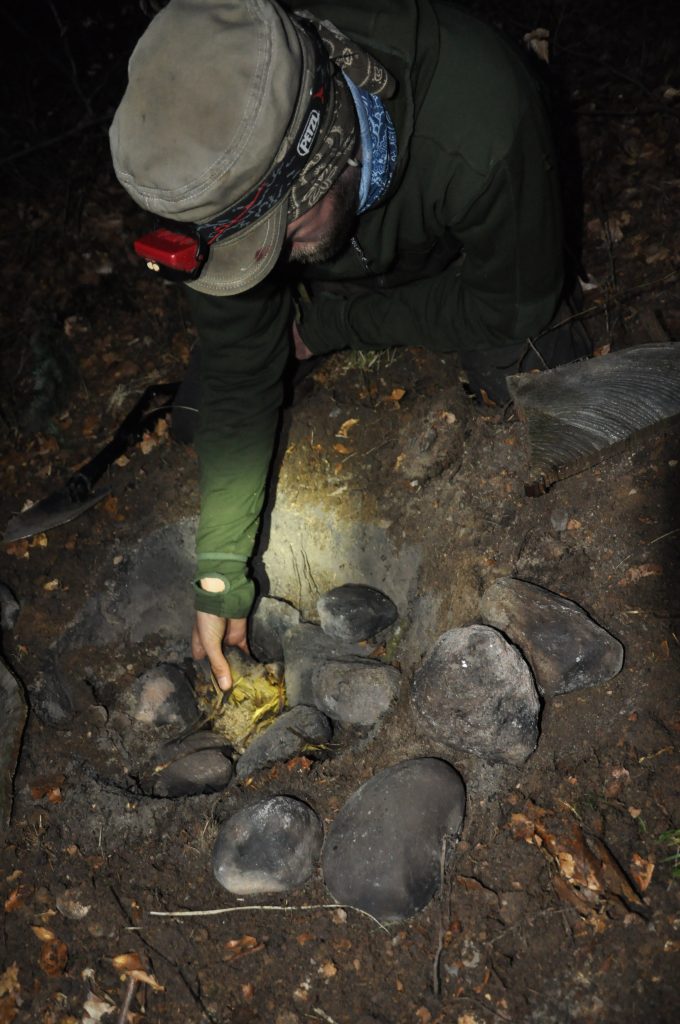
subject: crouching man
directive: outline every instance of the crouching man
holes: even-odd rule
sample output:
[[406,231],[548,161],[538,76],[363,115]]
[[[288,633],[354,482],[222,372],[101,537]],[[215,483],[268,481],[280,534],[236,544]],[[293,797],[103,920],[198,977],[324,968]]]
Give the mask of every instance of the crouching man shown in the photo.
[[[410,345],[458,353],[474,388],[504,401],[506,374],[585,356],[563,332],[537,338],[554,317],[563,292],[562,234],[557,169],[540,89],[518,53],[503,38],[444,0],[308,0],[305,9],[264,0],[170,0],[139,40],[129,65],[129,83],[109,132],[115,173],[135,202],[159,218],[155,228],[134,246],[152,271],[186,283],[200,343],[200,415],[195,439],[200,459],[201,510],[197,539],[195,657],[207,657],[222,689],[232,686],[223,643],[247,648],[246,621],[255,595],[247,565],[254,545],[282,399],[284,370],[293,344],[298,359],[343,348],[375,349]],[[308,301],[299,301],[301,281]]]

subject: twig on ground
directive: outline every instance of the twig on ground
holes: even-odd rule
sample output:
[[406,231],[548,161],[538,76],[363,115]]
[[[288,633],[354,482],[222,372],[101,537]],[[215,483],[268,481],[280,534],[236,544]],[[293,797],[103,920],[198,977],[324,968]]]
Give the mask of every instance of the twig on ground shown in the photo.
[[124,999],[118,1019],[118,1024],[127,1024],[128,1017],[137,984],[137,979],[130,977],[127,985]]
[[664,539],[677,533],[680,532],[680,528],[676,528],[661,535],[657,537],[652,541],[648,542],[648,546],[655,544],[659,541]]
[[320,1007],[316,1007],[312,1010],[312,1014],[330,1024],[336,1024],[335,1020],[327,1014]]
[[389,934],[388,928],[368,912],[360,908],[349,905],[336,904],[281,906],[273,905],[252,905],[202,910],[156,911],[149,911],[149,916],[178,918],[215,916],[237,912],[262,910],[269,912],[281,911],[286,912],[322,910],[334,910],[338,909],[351,910],[369,918],[382,930]]
[[444,891],[446,858],[448,834],[445,834],[442,840],[440,855],[440,887],[439,900],[440,906],[438,939],[433,962],[432,986],[434,995],[439,996],[441,988],[440,965],[441,955],[444,943],[444,937],[446,929],[444,919]]
[[[194,987],[188,979],[182,967],[151,942],[141,933],[141,929],[131,925],[126,929],[139,932],[139,938],[149,952],[161,957],[177,974],[192,999],[207,1020],[212,1024],[217,1024],[215,1017],[208,1009],[203,1002],[200,991],[196,991]],[[131,923],[131,916],[113,885],[109,885],[109,889],[124,919]],[[151,957],[152,966],[153,970],[153,957]]]

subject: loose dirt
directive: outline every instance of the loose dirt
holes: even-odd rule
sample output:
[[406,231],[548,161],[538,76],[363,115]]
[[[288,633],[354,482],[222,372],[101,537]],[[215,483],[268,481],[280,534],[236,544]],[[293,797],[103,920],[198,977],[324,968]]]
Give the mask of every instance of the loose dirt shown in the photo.
[[[474,405],[457,391],[453,361],[444,371],[418,347],[385,360],[357,362],[342,354],[332,357],[299,389],[279,483],[287,494],[331,477],[371,508],[386,534],[422,550],[416,609],[394,653],[407,679],[441,630],[475,621],[485,584],[506,573],[539,583],[578,602],[626,646],[625,668],[611,683],[559,697],[543,709],[539,747],[522,768],[487,765],[412,733],[406,697],[375,737],[354,737],[317,759],[296,759],[215,796],[169,801],[140,797],[127,750],[116,744],[100,689],[64,730],[30,715],[15,782],[15,804],[0,861],[4,945],[0,974],[0,1023],[63,1024],[98,1018],[107,1002],[116,1021],[131,970],[141,970],[130,1020],[275,1024],[450,1024],[675,1021],[680,1010],[676,979],[680,942],[679,672],[680,470],[677,431],[666,432],[531,499],[524,494],[528,453],[524,429],[510,410]],[[147,382],[179,378],[194,339],[178,289],[148,281],[129,257],[131,240],[146,222],[124,199],[107,165],[105,139],[95,126],[9,165],[3,200],[3,315],[0,521],[52,490],[107,440]],[[642,12],[607,3],[597,16],[575,4],[555,12],[524,3],[510,15],[485,2],[474,7],[517,38],[549,18],[564,99],[580,155],[583,208],[573,225],[582,230],[589,328],[602,348],[680,337],[676,195],[680,182],[680,89],[665,9]],[[209,870],[210,851],[219,823],[254,796],[283,792],[304,797],[328,822],[357,787],[383,766],[423,753],[443,755],[462,773],[469,791],[464,833],[444,858],[440,896],[417,918],[386,930],[351,910],[332,909],[320,879],[266,908],[249,908],[219,888]],[[3,655],[30,693],[47,651],[75,619],[122,551],[163,525],[179,522],[197,509],[197,460],[160,428],[111,471],[112,495],[96,508],[60,529],[1,550],[0,575],[23,606],[16,629],[3,635]],[[162,640],[139,646],[79,652],[70,669],[84,695],[90,675],[120,688],[164,656]],[[422,436],[430,409],[456,416],[463,444],[428,477],[402,441]],[[593,889],[571,884],[588,840],[600,851]],[[362,421],[365,433],[339,440],[331,407]],[[230,909],[222,916],[152,918],[151,911]],[[547,812],[543,840],[527,826],[539,807]]]

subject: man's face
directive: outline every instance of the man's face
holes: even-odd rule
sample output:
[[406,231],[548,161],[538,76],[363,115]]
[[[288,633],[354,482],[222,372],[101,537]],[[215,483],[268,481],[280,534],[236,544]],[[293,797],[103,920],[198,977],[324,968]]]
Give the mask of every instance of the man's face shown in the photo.
[[320,201],[305,213],[287,225],[288,261],[303,263],[319,263],[333,258],[347,245],[354,231],[361,173],[360,167],[348,166],[337,181]]

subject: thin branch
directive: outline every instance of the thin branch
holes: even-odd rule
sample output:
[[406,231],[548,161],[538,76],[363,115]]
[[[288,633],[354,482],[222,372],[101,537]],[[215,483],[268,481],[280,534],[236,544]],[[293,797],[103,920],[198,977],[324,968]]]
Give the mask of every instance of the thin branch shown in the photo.
[[132,1003],[137,984],[136,978],[130,977],[127,985],[124,999],[118,1019],[118,1024],[127,1024],[128,1016]]
[[368,918],[382,930],[389,934],[388,928],[368,912],[360,908],[349,905],[337,904],[327,904],[323,905],[308,905],[288,906],[266,905],[252,905],[204,910],[154,911],[149,911],[149,916],[160,917],[170,917],[177,918],[214,916],[238,912],[263,910],[264,911],[279,911],[286,912],[341,909],[352,910]]

